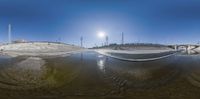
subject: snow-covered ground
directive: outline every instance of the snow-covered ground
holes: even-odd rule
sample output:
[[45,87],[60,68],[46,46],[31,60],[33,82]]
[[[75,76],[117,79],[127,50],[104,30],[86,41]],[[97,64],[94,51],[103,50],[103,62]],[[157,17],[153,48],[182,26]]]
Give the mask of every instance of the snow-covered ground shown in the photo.
[[[130,47],[128,50],[116,50],[105,48],[107,49],[95,49],[95,51],[101,54],[112,57],[112,58],[121,59],[119,60],[134,61],[149,61],[156,60],[168,57],[173,55],[177,53],[176,52],[174,49],[166,48],[167,47],[162,48],[162,47],[157,49],[154,47],[149,47],[149,48],[145,46],[144,47],[144,48],[141,47],[138,49],[139,48],[133,49],[133,47],[130,51]],[[126,57],[123,56],[125,55]],[[151,57],[148,56],[150,55]],[[141,58],[136,58],[139,57]],[[128,54],[128,58],[127,56]],[[142,55],[142,59],[141,57]]]
[[129,54],[148,54],[161,53],[167,52],[174,51],[173,49],[169,49],[157,50],[131,50],[133,51],[127,50],[119,50],[105,49],[96,49],[95,51],[99,52],[108,53],[116,53]]
[[53,56],[69,54],[69,53],[76,52],[84,49],[82,48],[77,46],[69,45],[60,43],[56,43],[40,42],[32,42],[28,43],[18,43],[3,45],[0,46],[1,54],[5,54],[11,56],[19,56],[23,55],[28,56]]

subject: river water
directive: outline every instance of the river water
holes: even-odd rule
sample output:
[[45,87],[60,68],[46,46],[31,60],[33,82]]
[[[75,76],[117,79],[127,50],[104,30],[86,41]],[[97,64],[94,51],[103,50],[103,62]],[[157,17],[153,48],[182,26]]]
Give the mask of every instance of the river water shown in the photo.
[[42,57],[44,58],[36,57],[23,57],[11,58],[3,56],[0,57],[0,99],[67,99],[65,98],[74,99],[200,99],[200,56],[198,53],[190,54],[177,54],[173,56],[166,58],[154,61],[142,62],[133,62],[115,59],[105,56],[104,56],[92,51],[88,51],[86,52],[79,53],[64,57]]

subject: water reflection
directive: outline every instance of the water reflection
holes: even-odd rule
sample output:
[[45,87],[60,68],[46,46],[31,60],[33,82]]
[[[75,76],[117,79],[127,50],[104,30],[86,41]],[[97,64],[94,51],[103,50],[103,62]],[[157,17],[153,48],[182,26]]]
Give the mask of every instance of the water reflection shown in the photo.
[[97,61],[97,65],[101,71],[105,72],[105,66],[106,60],[106,56],[100,55],[98,55]]
[[[18,89],[27,89],[34,88],[42,86],[46,82],[42,79],[44,79],[44,75],[48,72],[47,71],[44,65],[45,63],[45,61],[40,58],[34,57],[29,57],[31,58],[27,58],[18,62],[16,62],[13,64],[12,65],[11,59],[7,59],[10,61],[9,64],[7,64],[8,67],[1,69],[0,74],[1,78],[0,79],[0,86],[1,88]],[[9,66],[10,65],[12,66]]]
[[193,85],[197,87],[200,87],[200,64],[199,66],[200,62],[200,56],[198,55],[194,56],[186,56],[186,59],[189,60],[188,62],[183,65],[187,66],[185,70],[185,76],[188,81]]
[[118,92],[121,92],[122,88],[124,90],[127,88],[136,88],[141,89],[152,88],[156,88],[169,83],[169,82],[174,80],[175,78],[179,76],[180,72],[180,70],[175,67],[174,62],[177,59],[173,56],[169,58],[159,60],[155,61],[145,62],[133,62],[123,61],[107,57],[100,55],[98,55],[97,64],[100,70],[103,70],[105,75],[105,78],[110,80],[110,82],[114,83],[117,87]]
[[197,87],[200,87],[200,72],[198,71],[194,71],[190,73],[186,76],[188,81],[193,85]]
[[183,53],[181,54],[186,55],[199,55],[200,53],[198,51],[192,50],[186,50],[181,52]]
[[190,55],[195,54],[199,54],[199,53],[193,50],[188,50],[187,53],[188,54]]

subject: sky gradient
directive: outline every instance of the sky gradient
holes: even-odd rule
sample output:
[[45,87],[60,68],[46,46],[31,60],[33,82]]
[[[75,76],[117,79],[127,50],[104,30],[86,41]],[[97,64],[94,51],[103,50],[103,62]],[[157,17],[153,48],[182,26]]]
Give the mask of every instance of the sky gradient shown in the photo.
[[105,31],[109,38],[109,43],[121,43],[121,33],[124,32],[125,38],[125,43],[150,43],[173,44],[191,43],[195,44],[200,41],[200,0],[133,0],[0,0],[0,42],[7,42],[7,32],[8,24],[12,24],[12,40],[25,39],[31,41],[55,41],[60,39],[63,42],[71,44],[80,45],[80,37],[83,36],[84,46],[87,47],[91,47],[95,45],[102,45],[100,44],[106,40],[97,37],[97,31]]

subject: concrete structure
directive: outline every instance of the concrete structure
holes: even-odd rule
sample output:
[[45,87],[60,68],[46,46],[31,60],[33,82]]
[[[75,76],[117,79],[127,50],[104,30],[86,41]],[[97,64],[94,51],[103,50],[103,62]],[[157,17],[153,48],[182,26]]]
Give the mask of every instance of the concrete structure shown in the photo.
[[200,45],[198,44],[194,45],[196,44],[184,44],[186,45],[182,44],[180,45],[169,45],[169,47],[174,49],[178,51],[179,50],[193,50],[199,47],[200,47]]

